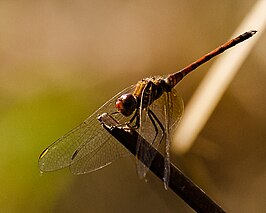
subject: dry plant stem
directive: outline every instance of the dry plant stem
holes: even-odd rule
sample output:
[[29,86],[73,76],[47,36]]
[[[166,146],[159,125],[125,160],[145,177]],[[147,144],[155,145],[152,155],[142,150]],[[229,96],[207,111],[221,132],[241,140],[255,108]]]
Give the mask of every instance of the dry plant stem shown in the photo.
[[[221,212],[226,212],[210,198],[197,186],[190,180],[176,167],[171,163],[170,166],[170,170],[169,187],[179,196],[193,209],[197,212],[215,212],[219,213]],[[157,177],[163,181],[164,173],[164,157],[146,141],[135,131],[128,128],[122,128],[117,126],[119,126],[116,120],[115,120],[107,114],[105,113],[98,118],[104,128],[124,146],[134,155],[136,155],[136,149],[137,141],[140,136],[144,147],[147,151],[147,155],[155,152],[156,154],[154,159],[151,164],[150,169]],[[140,161],[146,165],[145,159],[141,158],[141,156],[138,156]]]

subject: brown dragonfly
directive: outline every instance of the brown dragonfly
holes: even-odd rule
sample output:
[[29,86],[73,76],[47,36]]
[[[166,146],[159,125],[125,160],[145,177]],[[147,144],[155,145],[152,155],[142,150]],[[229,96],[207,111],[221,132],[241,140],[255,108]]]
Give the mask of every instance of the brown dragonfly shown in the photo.
[[[130,153],[106,131],[100,124],[97,118],[104,113],[110,114],[122,126],[133,128],[155,148],[162,151],[165,157],[164,185],[167,186],[170,172],[169,166],[171,133],[176,126],[181,117],[183,110],[183,101],[174,88],[178,82],[182,80],[186,75],[207,61],[239,43],[240,43],[253,36],[256,32],[255,29],[242,34],[235,38],[230,40],[179,71],[165,77],[158,76],[145,78],[133,85],[123,90],[108,101],[81,124],[60,138],[43,151],[39,158],[39,167],[41,171],[47,172],[69,167],[72,173],[77,174],[82,174],[94,171],[104,167],[120,157],[126,156]],[[140,141],[137,142],[137,156],[143,156],[151,165],[154,156],[146,156]],[[144,177],[149,169],[149,165],[146,166],[137,160],[137,172],[140,177]]]

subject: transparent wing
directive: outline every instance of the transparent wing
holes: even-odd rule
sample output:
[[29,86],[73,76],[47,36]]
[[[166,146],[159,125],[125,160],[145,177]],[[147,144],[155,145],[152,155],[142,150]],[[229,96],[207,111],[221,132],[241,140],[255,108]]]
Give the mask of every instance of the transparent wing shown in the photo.
[[[100,126],[100,124],[96,117],[95,119],[93,119],[98,121],[96,122],[89,120],[91,124],[90,126],[94,126],[94,122],[100,127],[101,131],[98,131],[97,135],[94,134],[89,137],[88,142],[81,144],[76,150],[72,158],[74,162],[70,165],[70,169],[73,174],[82,174],[94,171],[108,165],[118,158],[123,156],[130,155],[129,151],[120,143],[108,132]],[[124,117],[121,113],[112,114],[112,117],[121,124],[123,124],[129,121],[131,117]],[[111,110],[103,110],[98,114],[103,114],[104,112],[111,113],[115,111],[115,109]],[[112,101],[114,106],[114,101],[122,94],[120,94]]]
[[[39,158],[39,167],[41,171],[51,171],[60,169],[66,167],[71,166],[71,171],[76,174],[89,172],[103,167],[109,164],[116,159],[125,155],[129,152],[119,143],[102,127],[97,119],[98,115],[105,113],[111,113],[116,111],[115,104],[116,99],[122,95],[122,94],[132,92],[135,86],[130,86],[113,97],[100,108],[84,121],[84,122],[56,141],[43,151]],[[119,113],[114,116],[119,122],[124,122],[126,118]]]
[[[169,144],[171,140],[172,132],[177,125],[183,113],[184,109],[184,105],[181,96],[177,93],[175,89],[172,89],[167,98],[165,97],[167,94],[163,94],[160,98],[150,105],[149,108],[154,114],[161,124],[166,131],[164,136],[163,132],[159,125],[157,121],[153,122],[152,121],[146,110],[141,110],[141,125],[138,131],[141,136],[145,138],[145,140],[149,142],[153,147],[164,154],[166,158],[169,158],[169,152],[166,155],[165,152],[169,151]],[[141,139],[138,143],[138,155],[145,159],[148,165],[146,167],[144,164],[137,160],[137,171],[140,178],[144,178],[148,171],[151,164],[155,156],[156,155],[150,154],[152,155],[147,155],[145,150],[141,147]],[[166,171],[165,178],[168,178],[167,173],[169,171]],[[156,136],[156,127],[158,132]],[[167,170],[167,165],[164,166]],[[168,103],[165,101],[168,100]],[[167,104],[167,107],[164,106]]]
[[171,112],[170,110],[172,106],[172,100],[169,92],[166,92],[164,96],[165,100],[164,108],[165,118],[165,140],[164,165],[164,175],[163,180],[164,178],[164,182],[165,190],[166,188],[167,190],[170,177],[170,126]]

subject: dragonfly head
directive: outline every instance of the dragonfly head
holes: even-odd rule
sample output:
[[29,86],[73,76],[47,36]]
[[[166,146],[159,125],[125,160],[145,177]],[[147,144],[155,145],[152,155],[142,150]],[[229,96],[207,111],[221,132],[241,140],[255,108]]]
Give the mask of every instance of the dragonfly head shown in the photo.
[[115,104],[115,106],[118,110],[121,113],[125,116],[129,116],[134,112],[137,107],[137,103],[136,98],[130,93],[126,93],[128,94],[123,94],[122,96],[118,98]]

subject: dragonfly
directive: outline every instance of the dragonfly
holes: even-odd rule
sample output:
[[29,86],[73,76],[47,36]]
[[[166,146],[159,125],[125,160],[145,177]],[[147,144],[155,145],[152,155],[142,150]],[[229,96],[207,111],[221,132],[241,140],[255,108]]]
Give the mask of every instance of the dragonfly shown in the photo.
[[[139,81],[134,85],[130,86],[114,96],[78,126],[57,140],[45,149],[41,154],[39,158],[39,169],[43,172],[52,171],[68,167],[73,174],[83,174],[95,171],[104,167],[115,161],[117,159],[129,155],[129,152],[111,135],[101,126],[97,118],[104,113],[108,113],[118,122],[120,126],[134,129],[155,148],[164,153],[165,160],[164,183],[166,187],[169,181],[170,169],[170,144],[172,132],[176,127],[183,113],[184,105],[181,97],[179,96],[174,87],[188,74],[204,63],[228,49],[252,37],[258,31],[250,30],[228,41],[177,72],[164,77],[160,76],[148,77]],[[137,141],[137,156],[142,156],[148,164],[144,165],[137,158],[136,162],[138,175],[142,178],[146,176],[154,156],[147,156],[141,145],[141,140]]]

